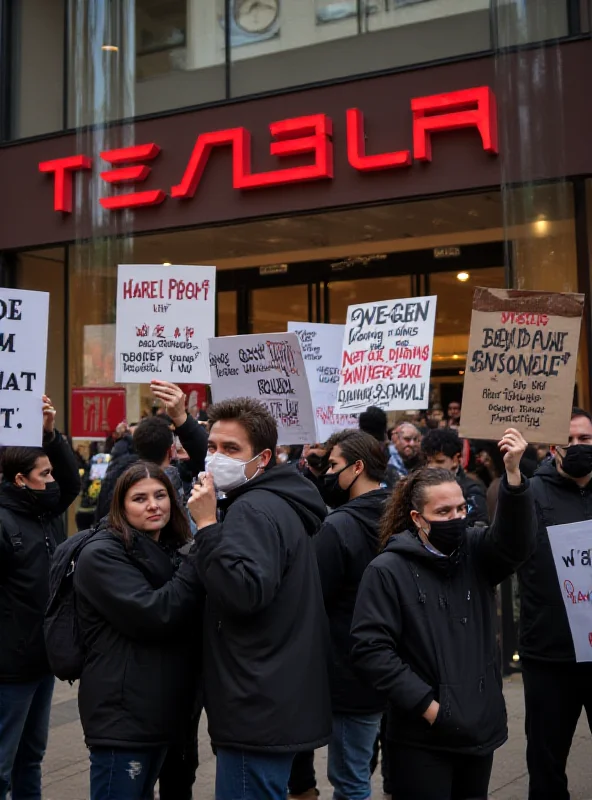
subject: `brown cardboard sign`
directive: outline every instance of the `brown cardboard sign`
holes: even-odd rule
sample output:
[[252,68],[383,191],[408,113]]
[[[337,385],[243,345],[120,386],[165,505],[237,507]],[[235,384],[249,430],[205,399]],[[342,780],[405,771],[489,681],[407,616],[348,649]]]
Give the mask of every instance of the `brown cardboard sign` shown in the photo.
[[463,395],[460,435],[467,438],[499,440],[508,427],[515,427],[532,443],[567,444],[576,371],[580,329],[585,295],[575,294],[480,288],[475,290]]

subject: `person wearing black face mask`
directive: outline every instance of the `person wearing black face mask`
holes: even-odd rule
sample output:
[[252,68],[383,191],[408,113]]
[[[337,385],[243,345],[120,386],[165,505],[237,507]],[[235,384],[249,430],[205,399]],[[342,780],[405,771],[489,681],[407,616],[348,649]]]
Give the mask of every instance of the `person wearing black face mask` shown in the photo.
[[54,679],[49,670],[44,644],[43,623],[49,592],[49,568],[52,551],[65,537],[62,515],[80,492],[80,480],[76,459],[69,445],[55,429],[55,411],[49,398],[43,397],[43,448],[23,447],[6,447],[2,453],[3,482],[0,486],[0,616],[1,622],[0,661],[0,800],[4,800],[10,787],[14,798],[41,798],[41,764],[46,747]]
[[[370,797],[371,764],[381,718],[386,705],[385,698],[373,689],[362,684],[353,672],[349,657],[349,635],[358,586],[365,568],[375,556],[378,548],[378,525],[390,492],[383,488],[387,461],[385,449],[370,435],[357,430],[345,430],[333,435],[326,444],[328,468],[324,476],[323,498],[334,510],[326,519],[317,535],[313,538],[331,637],[331,694],[333,717],[333,729],[328,751],[328,777],[335,790],[334,797],[358,799]],[[302,755],[294,762],[290,783],[291,797],[311,797],[315,786],[310,755],[308,765]]]
[[388,737],[392,795],[399,800],[486,800],[494,752],[507,738],[507,721],[497,657],[495,587],[533,553],[536,536],[536,516],[532,490],[518,468],[527,443],[517,430],[508,428],[499,444],[506,471],[501,483],[496,517],[490,528],[467,528],[465,498],[452,472],[441,468],[426,468],[416,471],[398,484],[381,523],[381,553],[367,568],[360,584],[351,628],[352,664],[362,678],[389,699]]
[[551,447],[555,463],[543,463],[531,480],[537,508],[538,527],[536,552],[518,572],[521,599],[519,652],[521,657],[526,710],[527,760],[529,774],[529,800],[569,800],[566,765],[576,725],[584,707],[592,730],[592,663],[576,663],[573,642],[547,533],[547,526],[575,523],[592,519],[592,418],[585,410],[573,408],[569,432],[569,446]]

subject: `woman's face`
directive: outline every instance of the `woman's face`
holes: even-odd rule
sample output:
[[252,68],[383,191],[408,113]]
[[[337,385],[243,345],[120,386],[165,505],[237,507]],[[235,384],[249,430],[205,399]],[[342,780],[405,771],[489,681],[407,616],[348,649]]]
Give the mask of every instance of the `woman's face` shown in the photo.
[[135,529],[153,535],[159,534],[162,529],[166,526],[170,519],[171,503],[166,487],[158,480],[151,478],[144,478],[132,486],[127,492],[124,503],[125,516],[129,525]]
[[425,500],[423,509],[421,513],[415,510],[411,512],[411,516],[417,527],[421,528],[424,520],[428,522],[444,520],[451,520],[465,517],[467,513],[467,505],[462,491],[456,481],[452,481],[425,488]]
[[52,466],[47,456],[41,456],[36,459],[34,467],[29,474],[25,476],[21,473],[17,474],[15,478],[16,485],[22,488],[26,486],[33,490],[45,490],[46,484],[55,482],[52,473]]
[[338,482],[341,488],[347,490],[355,476],[355,469],[358,463],[349,465],[351,467],[347,470],[348,462],[344,456],[338,444],[332,450],[329,459],[329,466],[326,474],[328,475],[340,472]]

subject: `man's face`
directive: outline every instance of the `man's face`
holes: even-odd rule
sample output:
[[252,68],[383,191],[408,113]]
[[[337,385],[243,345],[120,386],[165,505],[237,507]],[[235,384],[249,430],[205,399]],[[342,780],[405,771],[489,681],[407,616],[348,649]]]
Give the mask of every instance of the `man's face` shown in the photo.
[[255,453],[247,432],[243,425],[235,420],[221,420],[213,425],[209,433],[208,450],[210,456],[218,453],[243,462],[251,462],[245,465],[245,474],[248,479],[254,477],[258,470],[267,466],[271,458],[271,452],[268,448],[260,453]]
[[460,462],[460,458],[459,454],[456,454],[452,457],[448,456],[443,453],[437,453],[431,456],[428,456],[427,461],[427,467],[432,468],[441,468],[456,472]]
[[405,424],[397,428],[393,435],[393,442],[397,450],[403,459],[407,460],[418,455],[420,448],[421,436],[418,430],[413,425]]
[[428,414],[429,419],[437,423],[434,427],[437,427],[439,422],[444,419],[444,413],[442,409],[432,409]]
[[[569,438],[569,446],[578,445],[592,445],[592,422],[585,417],[580,416],[572,419],[570,423]],[[551,452],[555,455],[558,466],[561,468],[562,461],[567,449],[565,446],[551,447]]]
[[461,410],[461,406],[459,402],[455,401],[448,404],[448,415],[449,419],[456,420],[460,418]]

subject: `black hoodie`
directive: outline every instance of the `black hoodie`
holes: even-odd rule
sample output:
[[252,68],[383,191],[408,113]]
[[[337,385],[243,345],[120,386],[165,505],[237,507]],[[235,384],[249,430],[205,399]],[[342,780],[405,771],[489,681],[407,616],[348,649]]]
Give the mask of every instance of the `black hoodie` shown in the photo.
[[[532,554],[535,545],[536,519],[532,492],[526,481],[519,487],[509,487],[505,476],[501,483],[496,518],[490,528],[469,528],[463,545],[448,559],[428,551],[416,535],[408,531],[391,537],[386,550],[369,565],[360,584],[352,628],[352,662],[362,677],[377,689],[388,694],[389,714],[388,738],[408,746],[462,753],[486,755],[501,745],[507,737],[506,715],[499,672],[496,641],[496,615],[494,588]],[[434,699],[441,704],[437,719],[431,728],[422,714]]]
[[202,529],[196,535],[196,564],[207,593],[204,652],[204,693],[210,736],[215,746],[245,750],[276,752],[309,751],[327,743],[332,728],[328,672],[328,630],[319,575],[312,540],[327,512],[317,489],[289,465],[271,468],[229,494],[225,521]]
[[575,653],[568,620],[547,532],[547,526],[573,523],[592,519],[592,482],[582,489],[574,481],[560,475],[554,463],[548,463],[541,466],[531,481],[535,499],[538,519],[537,550],[518,572],[521,604],[520,613],[520,653],[522,657],[553,662],[575,662]]
[[362,495],[337,509],[327,517],[319,533],[314,539],[326,610],[329,618],[332,648],[332,661],[331,690],[333,712],[348,714],[371,714],[384,710],[387,698],[360,681],[353,672],[350,661],[350,629],[359,585],[365,569],[378,553],[378,525],[391,491],[380,489]]

